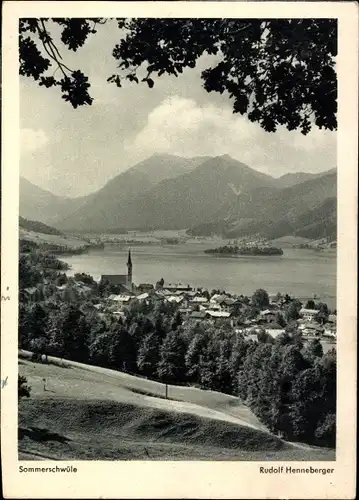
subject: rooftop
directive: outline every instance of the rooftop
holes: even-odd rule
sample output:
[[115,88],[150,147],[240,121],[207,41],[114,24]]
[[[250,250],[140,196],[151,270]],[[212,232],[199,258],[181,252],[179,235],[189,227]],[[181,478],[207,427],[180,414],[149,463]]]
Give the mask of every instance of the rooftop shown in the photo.
[[228,312],[222,311],[206,310],[206,314],[210,315],[211,317],[218,318],[226,318],[230,317],[230,313]]
[[108,275],[106,274],[101,276],[101,281],[107,281],[114,285],[126,285],[127,283],[127,275]]

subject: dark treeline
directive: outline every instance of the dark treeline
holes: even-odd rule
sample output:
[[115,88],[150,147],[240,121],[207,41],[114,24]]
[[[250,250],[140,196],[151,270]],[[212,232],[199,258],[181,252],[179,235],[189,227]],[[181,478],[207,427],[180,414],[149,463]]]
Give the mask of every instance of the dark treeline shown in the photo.
[[33,251],[40,250],[44,252],[60,255],[60,254],[67,255],[73,255],[82,254],[88,252],[89,247],[98,247],[102,248],[105,246],[101,244],[95,245],[85,245],[77,247],[73,247],[61,245],[53,243],[49,243],[45,242],[38,243],[30,240],[20,240],[20,253],[28,253]]
[[283,251],[281,248],[273,247],[268,247],[248,246],[244,247],[232,246],[226,246],[228,245],[212,249],[208,249],[204,251],[205,253],[216,254],[244,255],[283,255]]
[[[34,302],[20,296],[19,315],[19,346],[40,355],[52,355],[84,363],[88,363],[143,376],[166,383],[187,384],[239,396],[271,431],[287,439],[328,446],[335,446],[336,411],[336,351],[332,350],[324,355],[319,340],[313,340],[304,347],[300,335],[295,331],[283,333],[276,340],[262,332],[256,341],[246,339],[226,323],[218,324],[184,322],[175,304],[153,301],[147,304],[135,300],[126,310],[124,318],[119,318],[110,313],[101,314],[94,306],[112,291],[99,285],[89,276],[82,273],[67,281],[71,293],[60,295],[54,283],[68,278],[44,255],[29,253],[20,257],[20,292],[29,285],[42,291]],[[82,296],[75,287],[76,280],[90,290],[88,295]]]

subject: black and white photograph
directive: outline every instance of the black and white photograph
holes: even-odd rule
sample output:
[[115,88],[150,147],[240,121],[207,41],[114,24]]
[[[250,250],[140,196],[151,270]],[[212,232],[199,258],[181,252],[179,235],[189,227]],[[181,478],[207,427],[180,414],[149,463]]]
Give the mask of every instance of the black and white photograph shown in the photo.
[[19,117],[18,290],[17,458],[22,473],[36,461],[74,462],[90,461],[257,462],[263,474],[282,471],[304,474],[309,462],[319,476],[334,473],[338,447],[337,430],[337,344],[344,335],[337,301],[340,236],[338,228],[338,56],[339,24],[336,16],[310,17],[251,17],[207,16],[188,16],[23,17],[18,18]]

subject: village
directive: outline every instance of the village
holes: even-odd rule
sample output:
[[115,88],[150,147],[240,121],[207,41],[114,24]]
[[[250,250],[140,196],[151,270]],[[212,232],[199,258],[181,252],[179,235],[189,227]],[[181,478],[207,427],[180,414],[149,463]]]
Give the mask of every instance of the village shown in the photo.
[[[273,338],[285,332],[285,325],[277,323],[278,314],[284,316],[287,303],[283,297],[269,296],[269,303],[266,309],[259,311],[258,315],[250,319],[253,309],[253,304],[243,296],[237,296],[221,291],[221,293],[210,293],[199,288],[195,289],[189,285],[165,283],[162,287],[157,289],[151,284],[144,283],[137,286],[137,294],[133,292],[109,295],[107,299],[94,306],[104,314],[112,314],[116,316],[125,318],[127,308],[135,301],[148,304],[152,302],[161,301],[175,304],[184,321],[197,322],[205,322],[216,324],[226,322],[238,332],[250,337],[256,336],[263,330]],[[319,311],[315,309],[301,308],[299,312],[299,318],[291,322],[292,327],[297,326],[298,331],[302,333],[303,339],[324,338],[335,342],[336,336],[336,314],[330,314],[324,325],[316,320]]]
[[294,297],[279,293],[269,296],[265,290],[257,290],[252,297],[232,294],[222,290],[215,290],[209,291],[199,287],[195,288],[189,284],[177,283],[168,283],[161,279],[156,284],[148,283],[141,283],[136,286],[132,280],[132,265],[131,254],[129,251],[127,265],[128,274],[118,275],[102,275],[97,285],[117,292],[99,295],[94,293],[94,288],[80,280],[83,275],[77,275],[77,279],[71,278],[65,283],[56,287],[58,294],[64,295],[68,292],[69,288],[79,296],[91,298],[92,304],[102,318],[112,316],[125,319],[129,307],[136,302],[146,306],[159,302],[171,304],[180,315],[183,323],[190,322],[199,322],[204,324],[219,325],[227,324],[238,333],[242,333],[247,338],[256,340],[259,334],[263,332],[274,339],[288,329],[299,332],[303,340],[320,339],[329,344],[336,344],[336,314],[328,310],[326,304],[317,304],[312,300],[308,301],[305,307]]
[[[127,274],[104,275],[97,281],[84,273],[77,273],[74,277],[62,275],[57,279],[56,284],[52,283],[44,286],[54,288],[53,292],[61,299],[77,297],[89,301],[102,319],[113,317],[125,319],[129,308],[135,303],[149,306],[159,302],[171,305],[180,315],[182,323],[190,322],[194,323],[198,322],[211,325],[227,325],[247,338],[257,340],[258,334],[265,333],[274,339],[288,330],[300,332],[303,341],[319,339],[332,347],[336,342],[336,311],[330,311],[326,305],[310,300],[305,304],[287,294],[269,295],[265,290],[259,289],[250,297],[239,294],[232,294],[222,290],[208,290],[181,283],[167,283],[162,277],[156,284],[146,283],[134,284],[132,278],[132,264],[131,253],[129,250],[127,264]],[[39,287],[30,287],[24,289],[25,299],[28,303],[38,300]],[[106,293],[97,293],[100,287]]]

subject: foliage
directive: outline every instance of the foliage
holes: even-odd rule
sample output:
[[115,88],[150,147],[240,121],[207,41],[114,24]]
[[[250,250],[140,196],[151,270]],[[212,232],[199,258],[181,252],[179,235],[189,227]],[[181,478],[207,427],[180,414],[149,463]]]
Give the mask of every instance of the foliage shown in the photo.
[[137,358],[137,364],[139,372],[144,375],[150,378],[156,378],[157,372],[157,367],[159,362],[160,356],[159,352],[160,348],[160,341],[159,337],[156,332],[152,332],[145,336],[142,341],[139,348]]
[[266,247],[268,246],[263,247],[253,246],[245,247],[231,246],[225,245],[227,246],[222,246],[217,248],[204,250],[204,253],[214,254],[229,255],[261,255],[265,256],[276,255],[283,255],[283,251],[281,248],[273,247]]
[[74,279],[84,284],[92,286],[96,284],[96,282],[93,278],[93,277],[88,274],[84,273],[75,273],[74,275]]
[[264,309],[264,308],[269,306],[269,298],[268,294],[265,290],[261,289],[258,289],[252,296],[252,304],[254,307],[258,307],[260,309]]
[[289,303],[289,304],[286,310],[286,318],[288,322],[295,320],[299,318],[299,312],[302,306],[301,302],[298,300],[294,300]]
[[28,220],[20,216],[19,219],[19,227],[27,230],[44,234],[58,235],[62,235],[63,233],[56,229],[41,222]]
[[313,309],[311,310],[315,309],[316,305],[314,301],[315,300],[309,299],[311,300],[308,300],[305,306],[306,309]]
[[[266,131],[273,132],[280,126],[286,126],[289,130],[300,129],[304,135],[311,130],[313,121],[317,127],[332,130],[337,128],[337,81],[335,69],[335,58],[337,54],[337,21],[329,19],[150,19],[116,19],[123,38],[114,48],[112,54],[120,70],[108,77],[107,81],[121,87],[124,80],[137,83],[144,82],[151,88],[155,85],[154,78],[165,74],[177,76],[186,68],[194,68],[201,55],[214,56],[202,74],[203,86],[208,92],[227,93],[233,104],[233,112],[247,115],[250,121],[259,123]],[[53,23],[61,28],[61,43],[69,50],[76,51],[85,44],[89,36],[96,33],[99,25],[105,23],[105,19],[33,19],[20,19],[19,28],[19,44],[20,74],[34,79],[41,87],[57,87],[61,90],[62,98],[74,107],[92,104],[93,100],[89,93],[90,84],[86,75],[80,70],[67,67],[51,34]],[[52,69],[60,69],[57,75]]]
[[183,339],[174,331],[170,331],[166,336],[160,349],[160,358],[157,369],[160,380],[167,383],[180,383],[185,381],[186,374],[185,371],[185,361],[186,345]]
[[19,375],[18,376],[18,398],[19,400],[24,397],[30,397],[31,389],[31,387],[27,385],[27,381],[26,377]]

